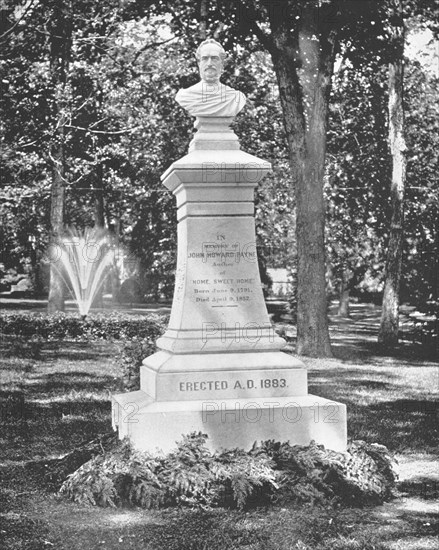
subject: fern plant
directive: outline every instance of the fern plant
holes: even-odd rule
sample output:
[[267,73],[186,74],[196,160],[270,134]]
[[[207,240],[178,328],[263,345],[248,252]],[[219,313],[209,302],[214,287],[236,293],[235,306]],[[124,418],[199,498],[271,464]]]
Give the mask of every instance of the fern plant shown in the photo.
[[385,447],[360,441],[353,442],[346,453],[337,453],[313,442],[308,446],[290,445],[269,440],[253,447],[248,453],[238,449],[211,454],[206,445],[207,435],[193,433],[187,436],[178,444],[176,450],[164,456],[154,456],[134,450],[127,441],[96,456],[84,464],[66,479],[61,488],[61,493],[77,502],[103,506],[119,506],[125,504],[147,508],[167,506],[186,506],[208,508],[215,506],[232,506],[242,509],[247,506],[264,502],[293,500],[303,502],[326,504],[361,504],[367,502],[381,502],[390,497],[396,478],[393,459]]
[[[274,459],[276,470],[283,473],[280,482],[282,497],[307,502],[360,504],[368,502],[381,502],[391,497],[391,492],[397,480],[394,459],[385,446],[374,444],[368,444],[363,441],[351,441],[346,453],[332,451],[312,441],[309,446],[292,446],[287,443],[279,443],[272,441],[263,442],[260,448]],[[254,448],[252,452],[258,452],[258,448]]]
[[147,508],[152,508],[160,506],[164,503],[165,492],[160,481],[155,473],[159,461],[145,453],[140,453],[132,449],[129,443],[125,440],[120,447],[103,455],[96,456],[73,473],[69,475],[61,487],[60,492],[76,502],[113,507],[124,502]]
[[276,481],[276,473],[273,469],[274,462],[264,453],[253,455],[240,450],[232,450],[220,454],[213,465],[213,470],[217,480],[222,488],[223,501],[227,503],[231,501],[240,509],[244,508],[250,501],[266,499],[270,499],[272,495],[278,488]]

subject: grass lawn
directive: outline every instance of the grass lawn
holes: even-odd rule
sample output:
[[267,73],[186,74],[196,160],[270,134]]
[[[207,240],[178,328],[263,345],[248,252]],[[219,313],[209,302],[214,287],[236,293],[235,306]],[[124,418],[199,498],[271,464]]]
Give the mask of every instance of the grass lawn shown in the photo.
[[44,345],[38,358],[26,357],[26,350],[10,338],[1,340],[0,370],[1,440],[0,547],[9,550],[23,549],[34,550],[53,548],[61,550],[127,549],[162,550],[309,550],[376,549],[424,550],[436,548],[439,479],[437,457],[438,440],[437,403],[439,365],[422,348],[406,343],[392,355],[383,354],[376,346],[377,309],[358,307],[349,323],[334,319],[331,328],[335,359],[304,359],[309,371],[309,392],[346,403],[348,408],[348,429],[350,438],[382,443],[397,454],[400,477],[398,498],[381,506],[361,509],[335,509],[293,505],[283,508],[275,505],[245,512],[218,510],[205,512],[180,509],[149,511],[134,509],[105,509],[80,506],[58,497],[33,466],[71,451],[77,445],[111,429],[109,394],[121,390],[120,373],[113,361],[116,349],[113,344],[53,342]]

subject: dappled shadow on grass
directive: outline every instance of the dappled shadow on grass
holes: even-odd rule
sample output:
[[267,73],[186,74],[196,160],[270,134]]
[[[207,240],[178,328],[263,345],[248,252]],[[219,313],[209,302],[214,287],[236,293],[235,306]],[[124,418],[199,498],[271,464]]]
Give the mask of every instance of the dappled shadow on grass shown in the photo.
[[437,548],[438,519],[438,514],[434,512],[423,510],[413,510],[410,505],[416,501],[416,499],[401,499],[394,503],[382,505],[375,510],[373,514],[375,521],[374,531],[382,540],[386,542],[386,549],[403,550],[433,550]]
[[[3,357],[25,357],[42,362],[53,359],[78,361],[85,360],[96,360],[114,355],[117,349],[117,342],[109,341],[81,341],[64,339],[58,340],[37,339],[33,336],[25,337],[27,336],[2,335],[0,342],[0,350]],[[33,348],[38,344],[38,355],[32,356]]]
[[53,521],[51,522],[49,540],[63,542],[59,549],[74,550],[105,548],[111,550],[122,547],[127,550],[233,550],[243,548],[258,550],[269,549],[267,545],[271,535],[264,524],[257,525],[249,521],[241,514],[231,514],[224,511],[196,512],[180,509],[156,512],[152,511],[120,510],[115,511],[98,509],[91,509],[86,515],[83,508],[67,503],[60,503]]
[[7,405],[19,399],[24,403],[37,402],[51,404],[75,401],[102,401],[101,394],[108,400],[108,392],[120,389],[120,382],[113,376],[90,374],[83,372],[69,372],[61,374],[52,373],[29,377],[26,384],[21,380],[13,380],[7,384],[3,384],[4,389],[0,391],[0,406],[7,406],[1,417],[8,416]]
[[41,399],[45,399],[45,396],[49,396],[50,401],[64,400],[61,398],[73,390],[77,395],[84,391],[88,394],[95,392],[99,393],[108,389],[115,390],[117,387],[114,377],[105,375],[88,374],[84,372],[71,371],[62,373],[49,373],[32,379],[26,387],[28,396],[37,396]]
[[338,393],[331,398],[343,399],[352,397],[356,390],[361,390],[362,387],[371,394],[375,391],[396,391],[397,387],[396,382],[398,379],[397,375],[387,370],[369,369],[362,367],[357,368],[335,367],[331,363],[327,366],[317,371],[310,370],[309,375],[310,381],[309,392],[313,393],[316,387],[315,391],[324,392],[326,388],[331,387],[331,392],[335,391]]
[[49,529],[47,520],[41,518],[37,518],[27,510],[30,501],[36,494],[41,495],[40,491],[31,478],[25,475],[23,464],[14,464],[0,465],[0,477],[2,481],[0,489],[0,548],[7,550],[41,550],[48,547],[44,543],[48,538]]
[[376,381],[372,380],[368,381],[360,380],[354,380],[350,382],[350,386],[353,387],[363,387],[367,389],[376,390],[387,390],[391,388],[392,384],[380,381]]
[[103,416],[111,412],[111,405],[109,400],[86,399],[80,398],[76,400],[72,399],[64,402],[36,403],[26,403],[26,408],[25,415],[26,421],[35,425],[59,420],[64,421],[66,417],[70,416],[92,420],[96,420],[96,417]]
[[65,403],[45,404],[25,403],[24,408],[17,412],[21,415],[14,418],[5,418],[2,427],[2,438],[4,445],[1,455],[3,459],[16,460],[29,460],[37,457],[52,456],[67,453],[80,443],[94,438],[101,434],[111,430],[111,405],[109,401],[99,401],[91,399],[87,401],[72,401]]
[[[336,531],[342,527],[336,522],[329,522],[324,511],[320,509],[314,510],[310,508],[306,511],[297,507],[292,513],[285,510],[259,510],[249,513],[231,512],[224,510],[205,512],[180,509],[157,512],[144,512],[140,514],[135,512],[123,511],[91,510],[88,518],[84,518],[80,510],[65,504],[60,505],[65,508],[64,514],[70,508],[73,512],[66,523],[60,514],[56,519],[56,523],[51,525],[52,532],[58,540],[70,540],[72,545],[64,548],[71,550],[77,550],[86,542],[91,550],[102,546],[108,549],[117,548],[116,543],[122,543],[125,549],[160,550],[234,550],[248,548],[254,550],[289,550],[302,540],[311,543],[321,540],[330,533],[337,537]],[[279,512],[282,518],[278,522]],[[72,537],[72,532],[78,535]]]
[[17,365],[17,363],[12,363],[12,362],[8,364],[3,363],[0,367],[1,372],[5,372],[10,371],[11,373],[16,372],[16,373],[25,372],[31,372],[34,368],[34,362],[32,361],[22,361],[20,365]]
[[372,392],[383,390],[383,397],[392,387],[391,382],[351,380],[342,385],[331,379],[331,383],[310,384],[309,392],[335,401],[344,403],[347,407],[348,435],[351,439],[359,439],[374,443],[385,444],[392,452],[415,451],[422,449],[426,452],[435,452],[439,443],[438,421],[438,404],[431,399],[405,399],[383,400],[379,399],[374,402],[368,402],[367,396]]
[[341,368],[337,367],[333,367],[328,365],[316,375],[325,380],[325,382],[330,382],[332,378],[338,384],[346,383],[350,384],[356,380],[366,382],[371,381],[364,378],[367,377],[376,378],[378,377],[384,380],[389,381],[394,380],[397,376],[385,370],[381,371],[374,369],[368,369],[361,366],[359,368],[351,367],[353,368],[345,367]]
[[48,526],[42,521],[36,521],[27,515],[17,514],[2,514],[1,518],[0,543],[0,547],[6,550],[42,550],[48,547],[47,543],[48,533]]
[[110,550],[122,547],[128,550],[228,550],[250,549],[255,550],[352,550],[388,550],[396,542],[400,545],[394,548],[418,550],[424,546],[411,545],[411,541],[425,542],[433,539],[437,521],[431,514],[415,513],[408,514],[392,505],[361,509],[327,509],[315,506],[292,505],[285,508],[276,507],[245,512],[222,510],[206,512],[181,509],[154,511],[91,509],[60,501],[50,504],[46,517],[50,518],[48,540],[60,550],[75,550],[104,548]]
[[331,400],[343,403],[347,406],[348,436],[353,439],[363,439],[371,443],[385,444],[391,451],[418,451],[422,449],[426,452],[433,452],[439,443],[439,438],[437,418],[439,410],[435,395],[437,380],[437,372],[435,367],[410,368],[402,367],[393,364],[370,368],[360,366],[350,368],[341,364],[337,366],[337,360],[329,360],[324,364],[314,361],[306,361],[310,367],[309,378],[309,392]]
[[263,525],[243,520],[242,515],[236,513],[234,522],[229,514],[201,512],[186,512],[180,511],[166,514],[166,524],[154,524],[143,530],[142,538],[147,548],[158,550],[181,550],[185,548],[196,550],[206,549],[213,550],[241,548],[268,548],[269,541],[271,534]]
[[[347,404],[348,436],[352,439],[358,439],[373,443],[385,444],[392,452],[416,451],[421,449],[425,452],[434,453],[437,449],[439,438],[437,419],[437,407],[432,413],[432,409],[435,405],[432,401],[424,400],[396,400],[367,405],[359,405],[355,398],[344,397],[336,400]],[[321,396],[323,392],[316,390]],[[330,399],[334,399],[333,393]]]
[[426,452],[434,453],[438,443],[438,432],[435,419],[430,415],[424,414],[406,414],[402,416],[400,411],[389,406],[386,410],[388,415],[386,419],[382,421],[382,410],[371,407],[368,417],[370,424],[370,428],[365,427],[363,423],[357,418],[355,414],[351,417],[350,426],[353,433],[357,432],[359,438],[370,439],[371,433],[376,434],[375,440],[385,444],[391,450],[400,452],[411,451],[422,448]]
[[[113,365],[107,365],[105,360],[113,349],[101,344],[96,345],[79,342],[64,342],[59,346],[55,343],[49,343],[47,349],[54,351],[54,357],[44,361],[1,358],[0,370],[3,366],[10,367],[2,373],[3,385],[0,394],[0,409],[2,425],[2,455],[11,460],[28,460],[34,457],[55,456],[69,452],[76,445],[111,429],[111,414],[110,393],[120,391],[121,382],[117,375],[119,370]],[[61,347],[68,359],[56,355]],[[85,361],[86,356],[91,358]]]
[[[438,413],[439,405],[430,400],[400,399],[398,400],[381,402],[369,405],[364,413],[368,423],[376,430],[381,437],[381,441],[392,450],[398,451],[423,449],[424,452],[436,452],[438,447],[439,441]],[[364,429],[354,416],[351,420],[352,429],[364,430]]]
[[[111,404],[108,396],[100,396],[75,390],[73,385],[68,393],[52,393],[46,398],[42,397],[42,393],[29,394],[18,391],[10,394],[4,393],[5,399],[0,398],[2,417],[2,453],[3,459],[18,460],[28,460],[40,456],[54,456],[68,452],[76,445],[96,437],[100,434],[111,430]],[[40,401],[34,400],[32,396],[39,397]]]
[[116,391],[120,389],[120,382],[112,376],[100,376],[83,372],[70,371],[62,373],[50,373],[37,376],[33,375],[26,383],[13,384],[10,389],[4,384],[4,390],[0,391],[0,412],[3,425],[6,433],[11,424],[15,433],[19,429],[26,430],[31,423],[37,429],[39,424],[45,425],[69,415],[86,418],[91,415],[93,417],[110,414],[109,396],[111,391]]
[[[416,476],[398,483],[398,491],[402,494],[421,497],[423,500],[439,502],[439,476],[428,476],[424,475],[422,476]],[[438,507],[438,513],[439,511],[439,505]]]
[[424,346],[419,344],[402,342],[397,346],[393,348],[385,347],[375,341],[367,341],[360,338],[340,336],[331,334],[331,346],[334,357],[348,363],[353,361],[357,362],[379,364],[383,362],[386,358],[392,359],[396,364],[413,366],[416,365],[422,366],[430,364],[433,366],[439,364],[437,360],[437,350],[432,346]]
[[50,359],[74,361],[92,361],[102,359],[109,357],[113,358],[118,346],[112,342],[75,342],[63,343],[59,343],[53,343],[53,345],[44,345],[42,352],[42,359]]

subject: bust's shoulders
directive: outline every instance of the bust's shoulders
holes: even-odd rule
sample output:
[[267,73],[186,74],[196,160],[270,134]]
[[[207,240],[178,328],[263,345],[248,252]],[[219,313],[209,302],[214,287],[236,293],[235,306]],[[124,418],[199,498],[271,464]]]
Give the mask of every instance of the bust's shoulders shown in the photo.
[[230,87],[221,82],[218,84],[209,84],[203,81],[200,81],[193,86],[186,88],[180,89],[175,96],[176,101],[193,116],[234,116],[244,107],[246,100],[245,95],[241,92]]
[[203,85],[202,81],[200,81],[195,84],[187,88],[182,88],[177,92],[177,96],[178,94],[187,93],[201,91],[203,87]]

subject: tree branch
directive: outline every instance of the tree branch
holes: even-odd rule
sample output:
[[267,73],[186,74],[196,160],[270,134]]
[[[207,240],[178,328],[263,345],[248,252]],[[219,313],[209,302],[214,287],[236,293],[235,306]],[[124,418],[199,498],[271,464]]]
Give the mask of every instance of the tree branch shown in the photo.
[[22,15],[19,19],[11,28],[6,31],[1,35],[0,36],[0,40],[1,40],[10,34],[20,23],[25,17],[33,5],[35,1],[36,0],[31,0],[30,4],[28,6]]
[[89,128],[80,127],[73,125],[64,125],[65,128],[70,129],[74,129],[92,133],[96,134],[113,135],[119,135],[129,133],[134,130],[138,129],[140,126],[129,128],[124,130],[116,131],[107,131],[93,130]]
[[144,45],[141,49],[137,51],[133,59],[130,64],[133,65],[137,60],[142,53],[147,50],[151,48],[160,46],[168,43],[176,39],[178,37],[176,36],[173,37],[168,39],[160,42],[154,42],[150,44]]
[[271,36],[265,33],[262,29],[257,22],[257,19],[260,19],[260,15],[251,2],[248,6],[247,4],[240,0],[239,4],[241,11],[241,13],[246,15],[246,20],[248,23],[248,27],[255,35],[261,43],[270,53],[274,50],[275,46]]

